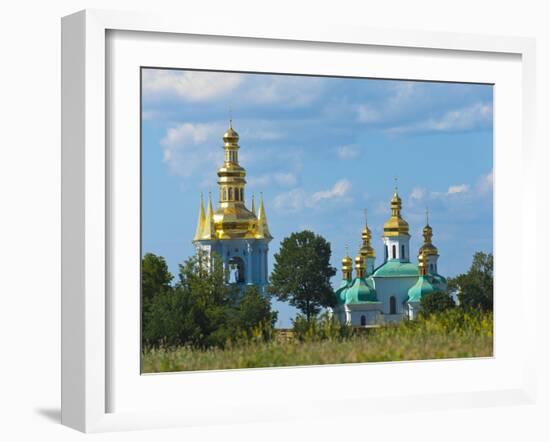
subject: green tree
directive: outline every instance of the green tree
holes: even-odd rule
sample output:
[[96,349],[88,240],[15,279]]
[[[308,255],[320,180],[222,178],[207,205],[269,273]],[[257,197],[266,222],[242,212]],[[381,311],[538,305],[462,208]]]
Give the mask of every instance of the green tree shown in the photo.
[[490,253],[476,252],[473,257],[472,263],[469,271],[449,280],[449,290],[458,292],[458,299],[461,307],[465,308],[478,309],[485,311],[493,311],[493,255]]
[[281,301],[287,301],[301,311],[309,321],[319,313],[322,307],[334,306],[334,297],[330,279],[337,271],[330,265],[331,249],[330,244],[323,237],[307,230],[297,233],[293,233],[282,241],[279,252],[275,254],[274,268],[270,280],[269,293]]
[[146,253],[142,259],[142,266],[141,270],[142,276],[142,301],[145,305],[150,302],[156,294],[164,292],[171,289],[171,283],[173,279],[172,274],[168,271],[168,267],[164,258],[151,253]]
[[172,346],[188,345],[196,348],[221,347],[245,335],[251,337],[253,331],[260,329],[263,336],[270,337],[277,313],[271,311],[269,299],[261,295],[255,286],[251,286],[242,294],[237,286],[226,284],[226,275],[222,259],[215,253],[209,260],[202,252],[182,263],[179,269],[179,280],[172,289],[154,297],[151,303],[148,321],[144,322],[142,335],[144,343],[151,346],[165,345]]
[[172,274],[168,271],[168,267],[164,258],[151,253],[146,253],[142,259],[141,268],[141,276],[142,280],[141,291],[142,315],[142,327],[146,328],[151,316],[151,307],[156,297],[168,295],[173,289],[171,283],[173,279]]
[[272,327],[275,323],[277,318],[277,313],[271,310],[271,305],[269,299],[266,297],[261,295],[256,286],[248,286],[239,302],[237,317],[238,326],[242,329],[247,331],[251,331],[263,323],[269,323]]
[[432,292],[422,297],[420,302],[422,314],[428,316],[432,314],[439,313],[447,310],[456,306],[452,298],[449,294],[442,292]]

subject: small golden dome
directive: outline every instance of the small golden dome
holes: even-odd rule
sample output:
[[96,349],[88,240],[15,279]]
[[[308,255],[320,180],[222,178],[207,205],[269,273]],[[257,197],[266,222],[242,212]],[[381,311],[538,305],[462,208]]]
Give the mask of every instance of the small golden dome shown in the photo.
[[237,132],[230,126],[223,136],[223,141],[226,143],[231,143],[233,144],[238,142],[239,138],[239,136]]
[[401,213],[402,201],[398,194],[396,190],[391,200],[390,206],[391,208],[391,215],[384,225],[384,237],[392,236],[409,235],[409,226],[407,222],[401,217]]
[[391,205],[394,206],[399,206],[399,210],[401,207],[402,201],[396,190],[391,200]]
[[344,267],[351,266],[353,263],[352,258],[348,256],[345,256],[342,260],[342,266]]
[[370,241],[370,240],[372,237],[370,228],[367,227],[369,226],[365,226],[365,227],[362,231],[361,238],[362,236],[363,241]]
[[358,254],[355,258],[355,267],[358,268],[364,268],[365,266],[365,262],[363,256],[360,254]]

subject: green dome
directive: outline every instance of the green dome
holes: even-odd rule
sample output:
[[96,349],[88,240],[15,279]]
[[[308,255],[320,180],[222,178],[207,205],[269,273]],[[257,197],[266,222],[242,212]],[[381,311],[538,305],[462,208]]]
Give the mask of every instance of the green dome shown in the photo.
[[355,279],[348,289],[345,292],[345,304],[354,304],[370,302],[378,302],[378,301],[375,289],[372,286],[372,282],[367,280],[363,278],[355,278]]
[[340,287],[335,291],[336,300],[338,304],[344,304],[346,300],[346,295],[347,289],[350,283],[350,281],[343,280],[341,283]]
[[409,262],[401,262],[397,260],[389,260],[377,269],[376,270],[373,275],[375,277],[418,277],[418,270],[417,265],[413,264]]
[[428,281],[428,277],[424,276],[421,276],[413,287],[410,288],[408,292],[408,297],[407,302],[420,302],[421,298],[426,295],[435,291],[433,285]]

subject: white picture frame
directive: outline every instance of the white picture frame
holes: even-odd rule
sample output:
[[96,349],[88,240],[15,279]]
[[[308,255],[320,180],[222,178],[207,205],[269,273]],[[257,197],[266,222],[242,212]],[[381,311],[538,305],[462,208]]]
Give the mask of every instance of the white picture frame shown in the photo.
[[[85,432],[209,424],[215,422],[247,422],[335,415],[335,409],[353,410],[352,414],[367,416],[375,412],[393,412],[410,408],[427,409],[533,403],[536,391],[535,317],[528,314],[529,305],[536,303],[536,284],[533,278],[521,278],[515,287],[507,287],[499,283],[515,261],[519,274],[527,274],[527,257],[535,254],[533,241],[520,241],[530,236],[527,220],[535,218],[536,194],[534,167],[535,45],[533,40],[525,38],[351,28],[311,24],[300,28],[278,23],[269,28],[251,23],[229,23],[201,20],[183,22],[176,17],[93,10],[87,10],[62,18],[62,423]],[[167,407],[114,407],[109,398],[116,386],[112,381],[118,366],[111,341],[114,323],[118,323],[109,294],[112,287],[109,248],[118,229],[111,228],[113,207],[117,200],[110,186],[112,164],[109,150],[112,134],[105,125],[112,117],[108,104],[109,82],[114,79],[107,74],[116,52],[109,52],[108,33],[139,33],[143,37],[211,36],[242,39],[257,45],[267,41],[272,45],[325,45],[336,51],[369,47],[381,53],[398,49],[402,55],[410,51],[422,51],[434,58],[464,54],[480,61],[493,56],[509,57],[515,66],[508,92],[520,109],[510,109],[510,115],[499,115],[499,95],[495,97],[496,118],[509,118],[517,127],[502,124],[502,131],[512,131],[508,140],[496,138],[495,147],[516,141],[518,145],[510,147],[512,154],[495,163],[497,177],[502,163],[502,179],[496,187],[521,199],[521,211],[509,221],[520,237],[511,249],[499,248],[499,231],[504,232],[507,226],[495,230],[495,310],[504,312],[500,317],[506,319],[506,291],[516,290],[522,295],[514,301],[518,312],[515,324],[507,324],[495,315],[495,336],[512,336],[515,327],[520,327],[525,344],[513,363],[504,357],[514,349],[503,340],[501,366],[498,347],[493,358],[483,361],[442,361],[410,363],[407,370],[418,370],[419,376],[432,375],[443,367],[458,378],[465,369],[488,378],[496,367],[512,374],[485,386],[468,379],[457,382],[460,386],[451,391],[435,382],[434,388],[421,394],[413,388],[399,392],[360,388],[350,396],[336,392],[299,401],[297,397],[283,407],[281,400],[258,407],[262,387],[270,380],[275,387],[295,383],[303,385],[321,375],[327,380],[345,370],[352,380],[367,372],[383,377],[385,371],[402,371],[403,364],[361,364],[351,366],[248,370],[208,373],[188,373],[185,379],[196,386],[215,385],[221,392],[219,401],[208,400],[209,414],[197,386],[186,399],[194,405],[176,407],[167,395],[185,378],[172,375],[149,376],[142,396],[148,403],[155,403],[148,395],[153,389],[166,399]],[[508,181],[506,165],[521,160],[521,186]],[[119,395],[141,386],[128,383]],[[232,409],[228,409],[225,394],[233,394]],[[479,78],[462,71],[462,80]],[[224,392],[224,383],[237,386]],[[500,207],[497,189],[495,207]],[[132,329],[140,322],[137,314]],[[505,133],[495,129],[496,137]],[[247,382],[256,387],[247,389]],[[137,400],[129,396],[128,403]]]

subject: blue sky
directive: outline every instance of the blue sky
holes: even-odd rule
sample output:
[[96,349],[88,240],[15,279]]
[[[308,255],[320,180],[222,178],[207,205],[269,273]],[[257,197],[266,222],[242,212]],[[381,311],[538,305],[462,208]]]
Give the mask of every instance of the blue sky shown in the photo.
[[[382,225],[389,215],[389,204],[396,176],[403,203],[403,216],[410,224],[412,251],[421,245],[425,208],[429,207],[434,243],[440,251],[439,270],[446,277],[467,271],[474,251],[492,252],[493,196],[493,88],[489,85],[236,73],[143,69],[142,74],[142,247],[144,253],[151,252],[165,257],[173,274],[177,274],[178,265],[193,253],[192,238],[195,231],[200,194],[212,191],[213,201],[217,200],[216,171],[223,161],[222,138],[231,110],[234,128],[240,135],[240,161],[247,171],[247,206],[252,193],[263,193],[270,230],[274,237],[270,245],[270,267],[281,240],[295,230],[309,229],[324,236],[332,245],[332,264],[339,270],[332,284],[338,284],[341,278],[340,261],[348,243],[351,256],[357,253],[366,209],[379,265],[382,257]],[[289,326],[295,311],[288,306],[275,302],[274,306],[279,312],[279,326]]]

